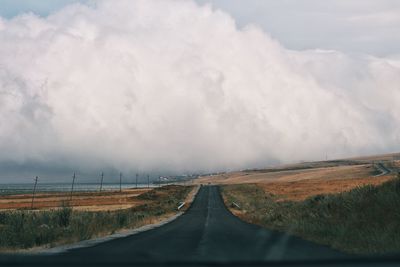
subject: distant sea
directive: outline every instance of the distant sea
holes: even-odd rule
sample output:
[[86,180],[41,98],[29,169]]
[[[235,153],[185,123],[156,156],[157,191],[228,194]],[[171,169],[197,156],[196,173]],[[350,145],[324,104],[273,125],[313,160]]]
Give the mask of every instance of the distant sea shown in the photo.
[[[33,184],[20,183],[18,184],[0,184],[0,195],[22,194],[29,193],[33,192]],[[36,188],[36,192],[71,192],[71,183],[38,183]],[[74,185],[74,192],[94,192],[100,190],[100,184],[96,183],[78,183]],[[108,183],[102,185],[102,191],[112,191],[119,190],[120,186],[119,183]],[[131,183],[129,184],[122,184],[122,189],[136,188],[136,183]],[[145,188],[149,185],[145,184],[138,184],[138,188]],[[150,183],[150,187],[155,187],[156,185]]]

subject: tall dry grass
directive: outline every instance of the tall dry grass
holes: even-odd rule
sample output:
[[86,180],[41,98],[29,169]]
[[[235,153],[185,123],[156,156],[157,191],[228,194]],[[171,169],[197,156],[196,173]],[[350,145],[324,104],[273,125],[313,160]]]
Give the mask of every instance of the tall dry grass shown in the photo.
[[356,188],[348,192],[326,195],[318,195],[299,202],[289,201],[279,202],[274,201],[274,196],[265,192],[256,185],[231,185],[223,187],[223,194],[228,204],[234,201],[241,206],[241,217],[248,221],[271,229],[288,232],[306,239],[331,246],[336,249],[355,254],[375,254],[400,253],[400,178],[396,178],[377,186],[368,185]]
[[83,211],[74,211],[69,207],[66,206],[60,209],[51,211],[31,211],[25,210],[0,212],[0,249],[8,251],[15,249],[23,249],[45,245],[53,246],[59,244],[69,243],[92,238],[98,236],[110,234],[122,228],[135,228],[146,224],[152,219],[171,213],[175,212],[179,202],[184,200],[191,190],[191,187],[177,186],[165,186],[167,187],[156,188],[137,197],[143,199],[147,199],[146,204],[125,210],[93,212]]

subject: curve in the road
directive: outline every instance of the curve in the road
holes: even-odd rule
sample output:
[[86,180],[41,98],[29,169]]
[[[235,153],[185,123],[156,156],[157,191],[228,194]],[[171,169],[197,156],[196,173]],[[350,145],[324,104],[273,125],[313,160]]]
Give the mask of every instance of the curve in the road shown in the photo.
[[381,173],[374,176],[374,177],[378,177],[386,175],[391,173],[391,170],[387,168],[384,164],[380,163],[377,163],[376,166],[377,168]]

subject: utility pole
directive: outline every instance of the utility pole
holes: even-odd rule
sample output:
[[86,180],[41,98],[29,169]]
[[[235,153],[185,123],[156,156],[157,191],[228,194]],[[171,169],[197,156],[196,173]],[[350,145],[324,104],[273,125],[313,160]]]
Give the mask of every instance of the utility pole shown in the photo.
[[120,192],[122,192],[122,172],[120,172]]
[[104,176],[104,173],[102,171],[101,175],[101,179],[100,188],[100,193],[102,190]]
[[136,190],[138,187],[138,174],[136,172]]
[[70,195],[70,201],[72,201],[74,186],[74,182],[75,184],[76,175],[74,171],[73,176],[73,178],[72,183]]
[[149,184],[150,184],[149,175],[147,175],[148,185],[148,189],[150,187]]
[[33,191],[32,198],[31,209],[33,209],[34,205],[34,199],[37,185],[38,179],[38,175],[37,177],[36,175],[35,180]]

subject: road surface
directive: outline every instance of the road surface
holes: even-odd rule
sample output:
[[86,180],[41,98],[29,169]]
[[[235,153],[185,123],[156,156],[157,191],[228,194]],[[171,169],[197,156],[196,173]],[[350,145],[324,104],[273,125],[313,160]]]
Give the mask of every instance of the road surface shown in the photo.
[[250,262],[292,260],[312,260],[339,259],[346,256],[325,246],[319,245],[282,233],[267,230],[258,226],[246,223],[234,216],[225,208],[218,186],[202,186],[190,209],[176,220],[161,227],[131,236],[102,243],[92,247],[75,249],[61,254],[49,256],[36,256],[35,260],[70,262],[78,261],[82,263],[95,261],[102,262],[177,262],[181,261],[186,262],[198,261],[217,262],[233,261]]
[[391,173],[391,170],[386,167],[381,163],[378,163],[375,165],[381,173],[374,176],[374,177],[378,177],[386,175]]

